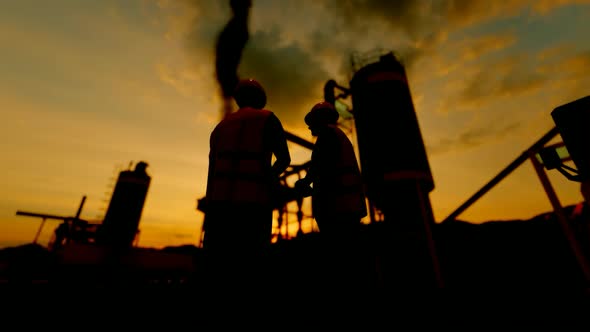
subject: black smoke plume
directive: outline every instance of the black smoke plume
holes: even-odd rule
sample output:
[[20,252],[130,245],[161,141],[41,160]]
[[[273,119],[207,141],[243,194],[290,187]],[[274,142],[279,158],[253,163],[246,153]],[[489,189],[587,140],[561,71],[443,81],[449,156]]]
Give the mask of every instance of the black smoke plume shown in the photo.
[[232,107],[231,98],[235,87],[239,80],[238,69],[242,56],[243,50],[249,38],[248,21],[250,10],[252,4],[252,0],[230,0],[230,4],[232,11],[232,16],[217,38],[215,63],[216,77],[219,84],[224,103],[223,110],[224,115],[232,111]]

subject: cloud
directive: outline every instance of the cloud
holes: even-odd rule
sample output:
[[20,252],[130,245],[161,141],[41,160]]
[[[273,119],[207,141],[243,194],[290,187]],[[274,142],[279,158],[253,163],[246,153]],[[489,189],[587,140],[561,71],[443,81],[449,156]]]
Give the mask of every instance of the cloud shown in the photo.
[[428,29],[429,23],[434,17],[430,14],[434,11],[430,2],[405,0],[399,1],[377,0],[325,0],[326,12],[335,12],[342,26],[346,26],[364,32],[369,29],[376,21],[386,24],[390,29],[402,31],[410,36],[418,36],[419,32],[424,29]]
[[548,76],[544,73],[525,55],[511,55],[499,59],[479,63],[470,67],[463,67],[463,73],[447,83],[446,96],[440,103],[439,112],[446,113],[452,110],[472,110],[481,108],[504,97],[516,97],[531,93],[540,88],[548,81]]
[[559,66],[559,68],[566,72],[578,74],[583,73],[584,76],[587,76],[587,73],[590,72],[590,50],[586,51],[580,52],[570,57],[565,59]]
[[465,74],[466,70],[466,66],[476,62],[481,62],[482,58],[491,54],[505,50],[516,43],[517,37],[514,33],[510,31],[460,39],[460,40],[447,43],[435,50],[430,58],[431,61],[434,65],[434,70],[437,75],[442,77],[458,71]]
[[528,0],[509,0],[493,2],[484,0],[452,0],[443,2],[439,9],[441,14],[444,18],[448,25],[455,28],[482,23],[494,18],[501,17],[510,17],[518,14],[530,4],[535,2]]
[[468,104],[480,105],[493,99],[508,96],[513,96],[529,92],[542,86],[546,80],[546,78],[534,71],[529,71],[516,69],[512,69],[504,72],[497,72],[493,70],[482,69],[473,77],[467,82],[466,86],[459,97],[461,103]]
[[556,59],[556,58],[560,59],[563,54],[570,54],[575,53],[575,44],[570,42],[568,43],[562,43],[555,45],[550,46],[542,50],[537,53],[537,61],[541,62],[548,61],[552,61]]
[[465,129],[465,130],[454,137],[444,138],[435,144],[427,146],[427,149],[430,155],[440,155],[452,151],[456,152],[460,150],[470,149],[499,140],[522,128],[520,122],[514,122],[509,124],[499,125],[489,124]]
[[589,95],[590,77],[587,73],[590,72],[590,50],[585,50],[567,56],[563,56],[547,63],[539,69],[546,75],[552,78],[550,82],[550,88],[553,93],[552,102],[556,105]]
[[[303,114],[314,101],[321,98],[322,85],[328,79],[335,79],[345,85],[350,73],[350,56],[353,52],[378,48],[395,49],[415,82],[426,76],[423,67],[414,67],[422,61],[428,67],[438,62],[438,68],[433,68],[437,74],[443,76],[453,72],[458,72],[446,86],[460,85],[453,100],[445,96],[440,99],[444,110],[452,102],[467,107],[485,104],[499,97],[519,95],[534,91],[546,82],[545,74],[528,66],[526,59],[520,59],[518,66],[486,71],[497,63],[477,61],[486,55],[506,49],[517,42],[517,36],[511,31],[466,38],[449,43],[449,35],[458,29],[483,23],[495,18],[506,18],[521,14],[547,14],[546,8],[554,9],[569,3],[565,1],[540,5],[533,1],[521,0],[509,0],[502,2],[492,2],[481,0],[428,1],[342,0],[322,0],[315,2],[308,2],[309,6],[260,1],[254,3],[250,25],[251,35],[238,70],[240,75],[258,77],[268,89],[270,106],[284,121],[287,126],[300,126]],[[197,60],[195,66],[213,66],[213,46],[217,35],[231,15],[227,3],[186,0],[179,2],[193,11],[192,25],[185,34],[188,56]],[[285,12],[284,7],[297,8],[297,12],[283,22],[270,14]],[[293,32],[294,21],[300,22],[301,30]],[[468,62],[478,62],[477,66],[465,67]]]
[[480,36],[476,38],[472,38],[470,41],[463,40],[460,45],[461,51],[461,61],[470,61],[479,58],[484,55],[495,51],[502,50],[512,45],[516,42],[517,38],[513,33],[502,33],[504,34],[499,34]]
[[570,4],[579,4],[590,3],[590,0],[543,0],[539,1],[523,0],[490,1],[484,0],[451,0],[447,1],[413,0],[390,1],[386,0],[323,0],[327,12],[335,13],[336,21],[339,25],[336,29],[340,31],[355,31],[359,34],[365,34],[382,25],[386,26],[390,31],[398,31],[410,38],[416,48],[412,54],[416,55],[420,54],[420,49],[433,47],[446,40],[445,38],[429,39],[429,36],[438,35],[445,36],[459,29],[484,23],[497,18],[507,18],[522,14],[546,15],[556,8]]
[[[539,67],[539,61],[523,55],[506,57],[497,61],[480,64],[474,74],[470,75],[456,95],[445,100],[445,109],[476,111],[474,118],[486,124],[467,127],[454,136],[443,138],[427,147],[430,154],[439,155],[454,151],[469,149],[496,142],[510,135],[519,135],[530,139],[530,129],[534,128],[535,134],[540,126],[551,125],[547,112],[553,107],[582,97],[588,94],[587,87],[590,81],[586,74],[590,69],[590,51],[581,52],[568,56],[556,56],[555,50],[560,48],[552,47],[545,50],[546,54],[538,58],[545,61],[549,58],[547,54],[552,54],[551,61]],[[552,93],[543,93],[542,88]],[[489,120],[494,116],[498,121]],[[510,97],[499,102],[502,97]],[[533,100],[523,97],[530,96]]]
[[545,14],[559,7],[571,4],[589,4],[590,0],[542,0],[538,1],[522,0],[489,1],[485,0],[450,0],[446,1],[414,0],[391,1],[387,0],[323,0],[328,9],[336,12],[342,16],[342,22],[360,28],[365,28],[369,24],[373,24],[373,20],[379,20],[387,23],[391,28],[404,30],[410,35],[428,34],[432,31],[442,28],[449,29],[482,23],[494,18],[500,17],[505,18],[519,14],[528,9],[537,14]]
[[[319,99],[323,97],[323,85],[331,76],[324,67],[324,63],[319,55],[309,51],[310,45],[293,38],[284,38],[285,31],[276,26],[271,26],[256,30],[251,28],[254,24],[250,23],[250,38],[244,50],[238,70],[239,77],[252,77],[257,79],[264,85],[268,95],[268,108],[275,112],[283,122],[285,127],[303,127],[303,118],[306,111]],[[187,70],[167,65],[160,65],[158,69],[161,80],[174,87],[183,95],[194,93],[195,78],[204,81],[209,80],[214,83],[214,47],[217,36],[230,17],[229,5],[222,3],[184,0],[180,4],[190,9],[194,15],[174,16],[176,20],[191,20],[191,26],[185,25],[185,30],[181,37],[186,49],[189,65]],[[217,94],[217,87],[212,84],[202,87],[212,95]],[[183,24],[175,23],[176,27]]]
[[567,5],[574,4],[590,4],[590,0],[537,0],[533,7],[536,12],[540,14],[545,14],[556,8]]
[[156,69],[159,79],[164,83],[168,84],[185,97],[195,96],[200,94],[198,88],[199,88],[198,79],[200,78],[197,72],[189,69],[185,67],[181,68],[174,68],[165,63],[156,63]]

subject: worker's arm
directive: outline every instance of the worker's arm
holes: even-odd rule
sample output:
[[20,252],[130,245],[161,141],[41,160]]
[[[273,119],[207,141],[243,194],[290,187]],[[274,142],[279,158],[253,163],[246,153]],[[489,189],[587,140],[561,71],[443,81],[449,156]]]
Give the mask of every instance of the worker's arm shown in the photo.
[[272,151],[276,158],[271,171],[274,178],[278,178],[289,166],[291,161],[290,153],[288,148],[287,141],[283,126],[280,121],[274,114],[273,114],[269,117],[267,125],[271,136],[270,143],[272,146]]
[[311,160],[310,165],[306,171],[305,177],[300,179],[295,182],[295,187],[303,197],[311,196],[312,191],[311,184],[315,182],[315,177],[317,176],[318,158],[317,145],[315,145],[312,151]]
[[310,165],[307,169],[306,172],[305,177],[304,177],[297,181],[297,185],[305,186],[309,186],[310,185],[314,182],[314,178],[316,174],[316,170],[317,166],[315,165],[317,161],[314,157],[315,146],[313,151],[312,149],[312,155]]
[[329,174],[329,170],[336,170],[337,166],[336,164],[338,160],[338,147],[339,145],[337,137],[332,133],[334,132],[328,130],[317,139],[312,152],[310,166],[306,172],[306,176],[298,181],[301,186],[307,186],[315,182],[316,178],[319,174]]

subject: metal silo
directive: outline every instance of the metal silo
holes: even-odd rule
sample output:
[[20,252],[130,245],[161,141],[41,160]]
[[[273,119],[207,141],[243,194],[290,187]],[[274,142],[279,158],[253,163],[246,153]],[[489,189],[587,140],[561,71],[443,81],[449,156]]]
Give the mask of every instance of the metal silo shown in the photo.
[[366,65],[355,73],[351,81],[352,99],[361,165],[367,186],[367,194],[376,207],[384,212],[386,219],[389,211],[400,208],[396,202],[406,197],[409,191],[416,192],[415,186],[420,185],[420,191],[426,194],[433,190],[434,184],[429,164],[406,76],[405,68],[391,52],[380,57],[379,61]]
[[100,229],[98,241],[102,244],[119,247],[131,247],[136,236],[142,212],[150,183],[151,178],[146,171],[147,163],[143,162],[136,163],[135,170],[126,170],[120,172],[104,219]]
[[371,205],[382,212],[385,229],[384,249],[386,265],[381,267],[394,283],[407,284],[412,283],[420,285],[430,284],[434,272],[438,287],[442,285],[436,252],[432,234],[434,219],[428,193],[434,189],[434,183],[403,64],[391,52],[380,56],[379,60],[365,65],[355,72],[350,83],[351,93],[361,168],[366,186],[367,194]]

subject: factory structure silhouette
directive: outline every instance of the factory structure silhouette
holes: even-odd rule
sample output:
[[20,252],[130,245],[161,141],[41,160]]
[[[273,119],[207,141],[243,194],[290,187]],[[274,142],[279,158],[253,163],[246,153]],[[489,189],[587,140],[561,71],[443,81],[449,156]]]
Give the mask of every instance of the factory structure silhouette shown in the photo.
[[[363,278],[358,280],[369,287],[433,289],[489,286],[494,283],[507,287],[552,287],[583,290],[590,286],[590,214],[588,204],[577,207],[562,207],[545,172],[555,169],[572,181],[588,183],[590,175],[590,95],[555,108],[551,113],[556,126],[533,142],[530,147],[440,223],[434,220],[429,194],[435,189],[435,181],[431,171],[404,66],[392,51],[352,56],[353,76],[347,85],[327,79],[324,90],[325,100],[334,104],[351,122],[368,199],[369,221],[363,225],[359,254],[363,261]],[[170,247],[159,250],[136,247],[141,216],[151,179],[147,171],[148,162],[141,161],[119,174],[106,214],[101,223],[91,223],[79,217],[87,197],[83,197],[75,216],[59,216],[17,210],[17,215],[41,219],[41,229],[46,219],[57,219],[63,221],[55,230],[47,252],[54,259],[49,263],[35,266],[9,261],[0,276],[7,283],[40,280],[51,283],[99,284],[104,282],[99,271],[115,257],[117,264],[125,267],[119,276],[122,282],[138,284],[199,282],[201,246]],[[272,247],[272,267],[277,279],[289,283],[312,283],[309,277],[322,262],[316,257],[318,238],[316,232],[304,233],[301,225],[305,217],[302,210],[303,200],[290,185],[289,177],[301,177],[309,164],[291,165],[282,177],[281,203],[276,206],[279,229]],[[458,220],[460,214],[527,160],[531,162],[554,210],[526,221],[502,222],[474,225]],[[295,236],[281,234],[280,229],[295,214],[300,228]],[[313,149],[313,143],[287,132],[289,142]],[[350,97],[353,107],[348,110],[340,100]],[[558,144],[547,145],[558,134],[564,141]],[[572,161],[575,167],[564,164]],[[289,210],[295,203],[296,211]]]

